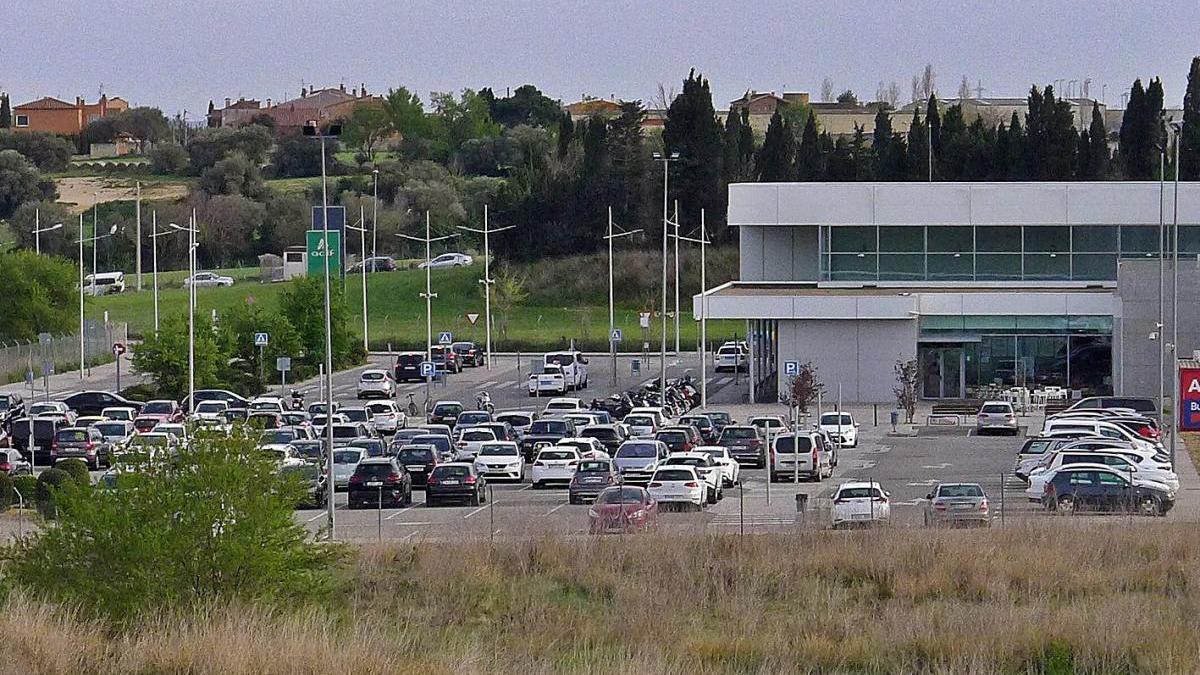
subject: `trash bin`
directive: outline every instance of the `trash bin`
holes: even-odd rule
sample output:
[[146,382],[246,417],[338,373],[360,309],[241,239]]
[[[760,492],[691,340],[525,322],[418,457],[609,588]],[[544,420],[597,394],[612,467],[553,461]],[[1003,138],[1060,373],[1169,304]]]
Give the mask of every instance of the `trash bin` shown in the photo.
[[809,496],[805,493],[795,493],[796,508],[797,512],[802,513],[806,511],[808,499]]

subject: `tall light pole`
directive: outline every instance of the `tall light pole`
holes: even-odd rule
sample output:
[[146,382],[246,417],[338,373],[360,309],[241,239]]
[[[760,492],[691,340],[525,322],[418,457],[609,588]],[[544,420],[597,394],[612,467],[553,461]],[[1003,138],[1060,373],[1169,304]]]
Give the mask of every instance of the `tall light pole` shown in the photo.
[[[432,334],[431,301],[438,295],[431,290],[431,246],[432,242],[453,238],[456,234],[447,235],[435,238],[431,237],[431,226],[430,213],[426,210],[425,225],[425,236],[422,238],[404,234],[395,235],[410,240],[425,243],[425,290],[420,296],[425,299],[427,332],[426,341],[426,361],[432,362]],[[426,377],[426,396],[429,396],[430,377]]]
[[610,351],[612,363],[612,383],[615,387],[617,380],[616,351],[616,343],[613,337],[615,329],[614,265],[614,257],[613,252],[614,240],[632,235],[643,231],[639,229],[614,233],[614,224],[612,216],[612,207],[608,206],[607,234],[605,238],[608,244],[608,264],[609,316],[609,333]]
[[501,232],[515,228],[513,225],[492,229],[489,225],[489,206],[484,204],[483,228],[481,229],[459,226],[461,230],[482,234],[484,243],[484,278],[478,282],[485,287],[485,322],[486,368],[491,371],[492,365],[492,340],[490,290],[495,281],[490,276],[490,255],[489,234]]
[[35,227],[32,231],[35,237],[35,252],[40,255],[40,234],[43,233],[53,231],[63,227],[63,223],[57,223],[43,229],[40,224],[40,207],[35,210]]
[[142,260],[141,256],[142,232],[141,209],[141,204],[140,181],[136,183],[136,241],[135,250],[136,272],[136,290],[141,291],[143,287]]
[[170,229],[159,232],[157,229],[157,214],[155,210],[152,215],[152,281],[154,316],[154,330],[157,335],[159,328],[159,296],[158,273],[157,239],[162,236],[170,235],[185,229],[180,227],[174,223],[170,223]]
[[1160,193],[1159,197],[1160,217],[1158,236],[1158,252],[1159,274],[1158,297],[1158,315],[1156,333],[1159,350],[1158,376],[1159,384],[1158,407],[1157,423],[1160,430],[1164,429],[1164,403],[1166,395],[1165,368],[1165,355],[1166,347],[1163,332],[1165,328],[1165,248],[1164,244],[1165,236],[1165,166],[1166,146],[1160,146]]
[[[107,234],[96,236],[94,232],[92,237],[84,237],[84,216],[80,214],[78,247],[79,285],[79,322],[80,334],[79,339],[80,355],[80,379],[83,380],[85,376],[86,352],[85,343],[85,314],[84,291],[84,257],[83,253],[84,245],[90,243],[94,250],[100,240],[114,235],[118,229],[115,223]],[[95,276],[95,270],[93,267],[93,277],[92,288],[94,294],[98,287]]]
[[678,204],[678,200],[674,200],[674,206],[673,221],[675,238],[674,244],[674,350],[677,358],[680,352],[680,300],[679,277],[679,241],[678,237],[680,224],[679,219]]
[[175,231],[186,232],[188,236],[188,253],[189,275],[186,282],[188,289],[188,327],[189,331],[188,346],[188,379],[189,385],[188,408],[187,412],[189,416],[194,412],[195,370],[195,329],[194,318],[196,303],[196,285],[195,281],[196,271],[196,257],[195,252],[198,245],[196,238],[198,222],[194,208],[187,227],[182,227],[174,223],[168,225]]
[[1174,168],[1172,246],[1172,308],[1173,382],[1173,413],[1171,425],[1171,446],[1170,450],[1171,466],[1175,467],[1179,429],[1180,412],[1179,380],[1179,362],[1180,354],[1178,324],[1179,260],[1179,219],[1178,215],[1180,159],[1180,136],[1182,129],[1182,122],[1171,122],[1169,126],[1172,132],[1175,149]]
[[708,239],[705,224],[705,210],[701,209],[700,215],[701,221],[700,234],[698,238],[683,236],[678,234],[678,226],[674,236],[677,244],[681,240],[699,244],[701,253],[701,295],[700,320],[700,337],[701,385],[700,389],[701,399],[701,410],[707,406],[707,362],[706,321],[707,317],[706,254],[706,246],[710,243]]
[[[324,283],[323,288],[325,332],[324,372],[327,413],[332,413],[332,355],[330,285],[330,267],[329,260],[332,253],[329,238],[326,154],[326,136],[339,136],[341,131],[341,124],[331,124],[322,135],[318,121],[308,121],[303,130],[304,135],[319,136],[321,155],[322,217],[322,234],[324,249]],[[333,451],[334,437],[332,424],[325,425],[327,486],[334,486]],[[334,493],[330,488],[327,498],[327,514],[331,541],[336,539]]]
[[670,221],[668,217],[668,194],[669,164],[680,160],[679,152],[672,152],[669,156],[656,152],[652,155],[654,160],[663,162],[663,222],[662,245],[661,338],[660,347],[660,393],[665,396],[666,392],[666,352],[667,330],[667,242]]
[[362,260],[360,261],[362,284],[362,307],[363,341],[364,352],[369,351],[368,334],[367,293],[367,261],[365,235],[367,229],[365,225],[365,216],[364,207],[360,204],[360,218],[357,225],[347,225],[348,229],[354,230],[360,232],[360,248]]
[[374,183],[373,202],[372,237],[372,244],[371,253],[373,259],[377,256],[377,235],[378,213],[378,184],[379,172],[377,168],[372,171]]

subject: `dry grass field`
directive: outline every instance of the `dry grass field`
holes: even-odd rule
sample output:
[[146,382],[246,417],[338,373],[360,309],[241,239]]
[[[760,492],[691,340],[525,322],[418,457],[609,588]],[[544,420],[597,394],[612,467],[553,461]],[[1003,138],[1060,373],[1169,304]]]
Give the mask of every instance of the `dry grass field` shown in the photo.
[[433,545],[368,547],[351,552],[337,595],[322,607],[278,609],[220,606],[186,615],[153,617],[125,630],[110,629],[66,611],[10,594],[0,618],[5,643],[0,673],[103,673],[614,673],[1190,673],[1200,671],[1199,580],[1200,536],[1192,525],[1073,520],[1027,527],[973,531],[814,532],[800,539],[786,536],[694,538],[642,537]]

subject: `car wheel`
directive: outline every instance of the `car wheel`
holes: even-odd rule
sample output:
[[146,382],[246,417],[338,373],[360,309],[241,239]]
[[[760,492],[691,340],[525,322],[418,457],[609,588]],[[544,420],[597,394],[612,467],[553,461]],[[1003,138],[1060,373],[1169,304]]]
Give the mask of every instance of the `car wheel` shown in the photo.
[[576,497],[572,495],[569,495],[568,501],[569,505],[576,505],[578,504],[580,500]]
[[481,496],[478,491],[472,495],[471,500],[471,506],[480,506],[481,502]]
[[1071,496],[1063,496],[1058,499],[1056,503],[1056,511],[1065,515],[1071,515],[1076,512],[1077,506],[1075,499]]
[[1140,510],[1143,515],[1153,516],[1162,515],[1163,513],[1156,497],[1148,496],[1141,501],[1140,505]]
[[709,505],[716,504],[719,498],[716,489],[710,489],[706,491],[706,500]]
[[435,499],[427,495],[426,497],[425,504],[426,507],[433,507],[437,503]]

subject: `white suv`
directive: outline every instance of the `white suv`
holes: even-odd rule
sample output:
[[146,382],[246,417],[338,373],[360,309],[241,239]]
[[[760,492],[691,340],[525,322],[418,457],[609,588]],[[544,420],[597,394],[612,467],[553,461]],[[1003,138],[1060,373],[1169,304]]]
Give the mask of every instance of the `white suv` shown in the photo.
[[832,476],[832,457],[823,434],[817,431],[808,431],[799,433],[783,433],[776,435],[771,444],[770,474],[768,479],[773,482],[781,480],[789,480],[797,476],[802,476],[818,482],[823,478]]
[[370,397],[394,398],[396,394],[396,384],[391,372],[381,369],[370,369],[362,371],[357,384],[357,398],[361,400]]
[[842,483],[838,488],[833,497],[831,513],[831,523],[834,528],[849,526],[864,526],[890,522],[890,495],[876,482],[855,482]]
[[543,358],[544,365],[548,366],[555,365],[559,367],[565,381],[567,389],[572,390],[585,389],[588,385],[588,361],[584,354],[576,350],[572,349],[562,351],[546,353]]

